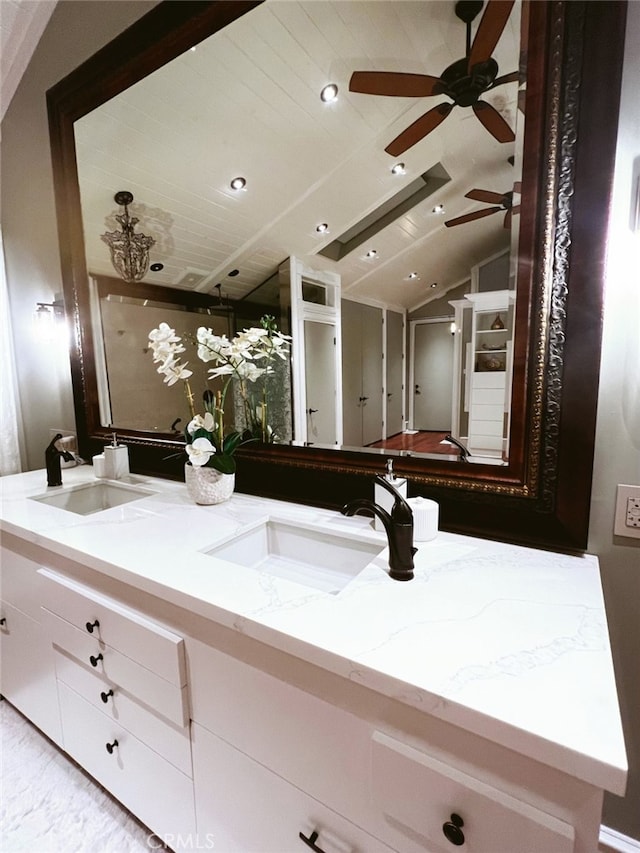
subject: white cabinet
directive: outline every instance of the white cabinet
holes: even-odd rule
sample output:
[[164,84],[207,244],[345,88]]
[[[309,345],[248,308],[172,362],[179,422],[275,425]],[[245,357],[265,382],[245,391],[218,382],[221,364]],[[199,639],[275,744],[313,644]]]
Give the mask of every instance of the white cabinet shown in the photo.
[[41,624],[40,613],[41,591],[37,570],[39,564],[4,546],[0,555],[1,586],[0,615],[0,692],[7,699],[49,737],[57,743],[61,741],[60,717],[57,703],[53,651]]
[[327,853],[393,853],[390,848],[252,759],[194,722],[193,727],[194,765],[196,781],[196,805],[198,816],[198,838],[213,838],[216,848],[227,853],[301,853],[312,848]]
[[470,293],[465,296],[472,304],[472,336],[467,364],[469,400],[468,447],[472,454],[501,458],[507,451],[511,387],[513,313],[514,291],[504,291]]
[[[593,792],[587,785],[572,789],[569,779],[551,771],[540,781],[540,767],[514,754],[418,714],[413,718],[387,701],[378,719],[362,703],[360,716],[204,644],[188,640],[192,698],[194,771],[198,833],[224,838],[228,851],[296,851],[297,828],[333,834],[350,850],[393,850],[399,853],[443,853],[464,840],[465,850],[482,853],[591,853],[596,850],[597,831],[588,843],[577,835],[574,825],[584,827]],[[238,779],[237,793],[227,782]],[[263,828],[266,841],[257,841]]]
[[184,641],[181,636],[137,610],[57,572],[43,568],[38,572],[43,597],[42,620],[53,648],[62,726],[62,742],[65,750],[159,837],[194,836],[195,819]]

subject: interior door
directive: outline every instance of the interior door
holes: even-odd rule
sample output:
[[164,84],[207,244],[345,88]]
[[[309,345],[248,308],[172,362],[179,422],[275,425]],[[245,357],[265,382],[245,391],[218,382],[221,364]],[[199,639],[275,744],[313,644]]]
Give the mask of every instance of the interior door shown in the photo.
[[414,378],[413,399],[413,428],[419,430],[450,431],[453,393],[454,338],[450,330],[450,320],[415,324],[413,340],[413,374]]
[[336,329],[334,325],[306,320],[304,324],[307,433],[307,441],[318,444],[335,444],[337,440],[336,419],[335,340]]
[[360,308],[359,304],[349,300],[343,300],[341,305],[342,319],[342,377],[343,399],[343,443],[348,446],[362,446],[362,415],[360,398],[362,394],[362,328],[360,318]]
[[395,312],[387,311],[386,316],[386,407],[385,434],[387,438],[401,433],[404,426],[404,408],[403,404],[404,384],[404,362],[403,351],[404,319],[402,314]]
[[362,438],[361,445],[366,446],[383,438],[383,381],[382,310],[368,305],[361,305],[362,341]]

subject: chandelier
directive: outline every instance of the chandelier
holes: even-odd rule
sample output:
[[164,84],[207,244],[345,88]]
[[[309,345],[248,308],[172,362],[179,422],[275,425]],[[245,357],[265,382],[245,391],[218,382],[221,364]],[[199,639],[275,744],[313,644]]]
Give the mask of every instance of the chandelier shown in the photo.
[[149,250],[156,242],[154,238],[141,234],[134,233],[134,228],[140,219],[129,216],[128,207],[133,201],[133,195],[128,191],[120,191],[115,194],[114,199],[117,204],[124,207],[124,214],[116,214],[115,218],[120,224],[122,230],[118,231],[107,232],[101,235],[101,239],[109,246],[112,264],[122,279],[130,283],[141,280],[147,273],[149,266]]

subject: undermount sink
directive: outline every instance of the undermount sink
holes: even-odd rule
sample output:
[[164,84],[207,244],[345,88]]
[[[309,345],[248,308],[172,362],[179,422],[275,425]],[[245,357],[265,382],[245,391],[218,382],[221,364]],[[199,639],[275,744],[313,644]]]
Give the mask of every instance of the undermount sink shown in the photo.
[[280,578],[288,580],[332,594],[337,594],[385,549],[383,544],[300,525],[290,521],[268,519],[242,532],[226,542],[204,551],[208,555]]
[[81,515],[87,515],[105,510],[152,495],[153,492],[136,487],[119,483],[98,481],[82,485],[66,488],[62,488],[54,493],[48,493],[30,498],[33,500],[74,513]]

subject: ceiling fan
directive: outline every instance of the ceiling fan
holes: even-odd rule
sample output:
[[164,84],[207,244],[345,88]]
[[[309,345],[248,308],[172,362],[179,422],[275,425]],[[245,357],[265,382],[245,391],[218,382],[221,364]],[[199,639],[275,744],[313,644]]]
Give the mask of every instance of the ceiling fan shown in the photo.
[[454,13],[466,24],[466,56],[446,68],[439,77],[412,73],[392,72],[355,71],[350,79],[349,90],[358,93],[402,97],[427,97],[446,94],[454,103],[440,103],[415,121],[392,141],[385,149],[392,156],[399,155],[428,135],[445,120],[455,106],[470,107],[486,129],[502,144],[516,139],[509,125],[492,105],[480,99],[483,94],[500,85],[521,80],[519,71],[498,77],[498,64],[491,56],[505,27],[515,0],[489,0],[472,43],[471,38],[471,24],[484,6],[483,0],[457,0]]
[[506,229],[510,228],[512,216],[520,211],[520,205],[513,206],[513,199],[514,191],[519,192],[519,182],[514,186],[514,190],[503,194],[481,189],[473,189],[464,195],[466,198],[489,203],[493,203],[495,206],[484,208],[444,222],[446,227],[452,227],[482,218],[501,211],[506,211],[503,224]]

